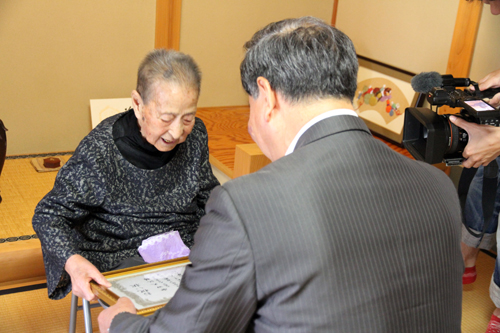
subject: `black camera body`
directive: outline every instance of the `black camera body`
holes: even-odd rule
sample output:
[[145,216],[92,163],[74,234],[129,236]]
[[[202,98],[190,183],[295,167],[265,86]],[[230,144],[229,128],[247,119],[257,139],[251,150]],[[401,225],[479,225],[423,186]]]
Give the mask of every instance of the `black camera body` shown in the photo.
[[[448,165],[460,165],[463,160],[462,153],[468,141],[468,136],[467,132],[451,123],[449,119],[450,114],[440,115],[428,108],[417,107],[405,109],[405,114],[403,134],[403,142],[404,146],[414,158],[432,164],[444,162]],[[477,84],[469,79],[455,79],[450,75],[442,75],[443,81],[441,86],[431,88],[425,96],[429,104],[439,106],[445,105],[455,108],[461,108],[460,114],[452,114],[469,122],[486,125],[500,126],[500,112],[482,99],[492,97],[500,90],[496,89],[491,89],[481,92]],[[465,87],[473,84],[475,90],[457,89],[455,87]]]

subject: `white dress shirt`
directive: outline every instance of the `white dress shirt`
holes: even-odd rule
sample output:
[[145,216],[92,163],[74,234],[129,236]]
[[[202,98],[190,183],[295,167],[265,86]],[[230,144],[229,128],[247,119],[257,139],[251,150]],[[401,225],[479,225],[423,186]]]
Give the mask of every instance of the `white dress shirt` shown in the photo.
[[299,131],[294,138],[286,151],[285,156],[293,152],[298,141],[302,134],[311,127],[315,124],[327,118],[335,116],[344,115],[348,115],[358,117],[357,113],[355,111],[348,109],[337,109],[335,110],[327,111],[315,117],[305,124]]

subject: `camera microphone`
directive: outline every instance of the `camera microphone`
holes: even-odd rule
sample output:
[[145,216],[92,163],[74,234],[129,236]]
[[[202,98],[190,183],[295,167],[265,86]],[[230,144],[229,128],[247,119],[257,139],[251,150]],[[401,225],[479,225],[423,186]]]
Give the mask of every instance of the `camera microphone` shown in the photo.
[[414,91],[420,93],[425,93],[429,92],[432,88],[437,87],[441,87],[443,83],[442,76],[437,72],[423,72],[419,74],[414,76],[411,80],[411,85]]
[[449,74],[442,75],[437,72],[422,72],[412,78],[411,83],[412,87],[416,92],[421,93],[426,93],[432,90],[432,88],[464,87],[467,87],[473,83],[470,79],[466,78],[455,78]]
[[[419,93],[423,93],[427,94],[429,92],[434,88],[453,87],[466,87],[477,84],[468,78],[455,78],[451,75],[442,75],[437,72],[423,72],[411,78],[411,85],[414,91]],[[500,93],[500,88],[490,88],[485,90],[474,93],[478,98],[492,98],[495,94]]]

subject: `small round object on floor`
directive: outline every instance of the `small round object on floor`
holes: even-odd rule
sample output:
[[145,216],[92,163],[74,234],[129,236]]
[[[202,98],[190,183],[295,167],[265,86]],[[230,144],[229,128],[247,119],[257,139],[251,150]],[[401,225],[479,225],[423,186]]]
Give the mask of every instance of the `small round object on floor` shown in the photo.
[[49,157],[43,159],[43,163],[44,167],[49,168],[55,168],[60,167],[61,163],[60,159],[55,157]]

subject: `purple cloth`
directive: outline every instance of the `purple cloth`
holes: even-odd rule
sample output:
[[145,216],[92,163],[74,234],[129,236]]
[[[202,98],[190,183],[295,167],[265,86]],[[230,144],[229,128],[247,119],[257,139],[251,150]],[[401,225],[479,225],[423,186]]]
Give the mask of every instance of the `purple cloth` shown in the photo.
[[173,231],[153,236],[142,241],[142,245],[138,248],[138,252],[147,263],[151,263],[188,256],[190,252],[189,248],[184,244],[178,232],[179,231]]

